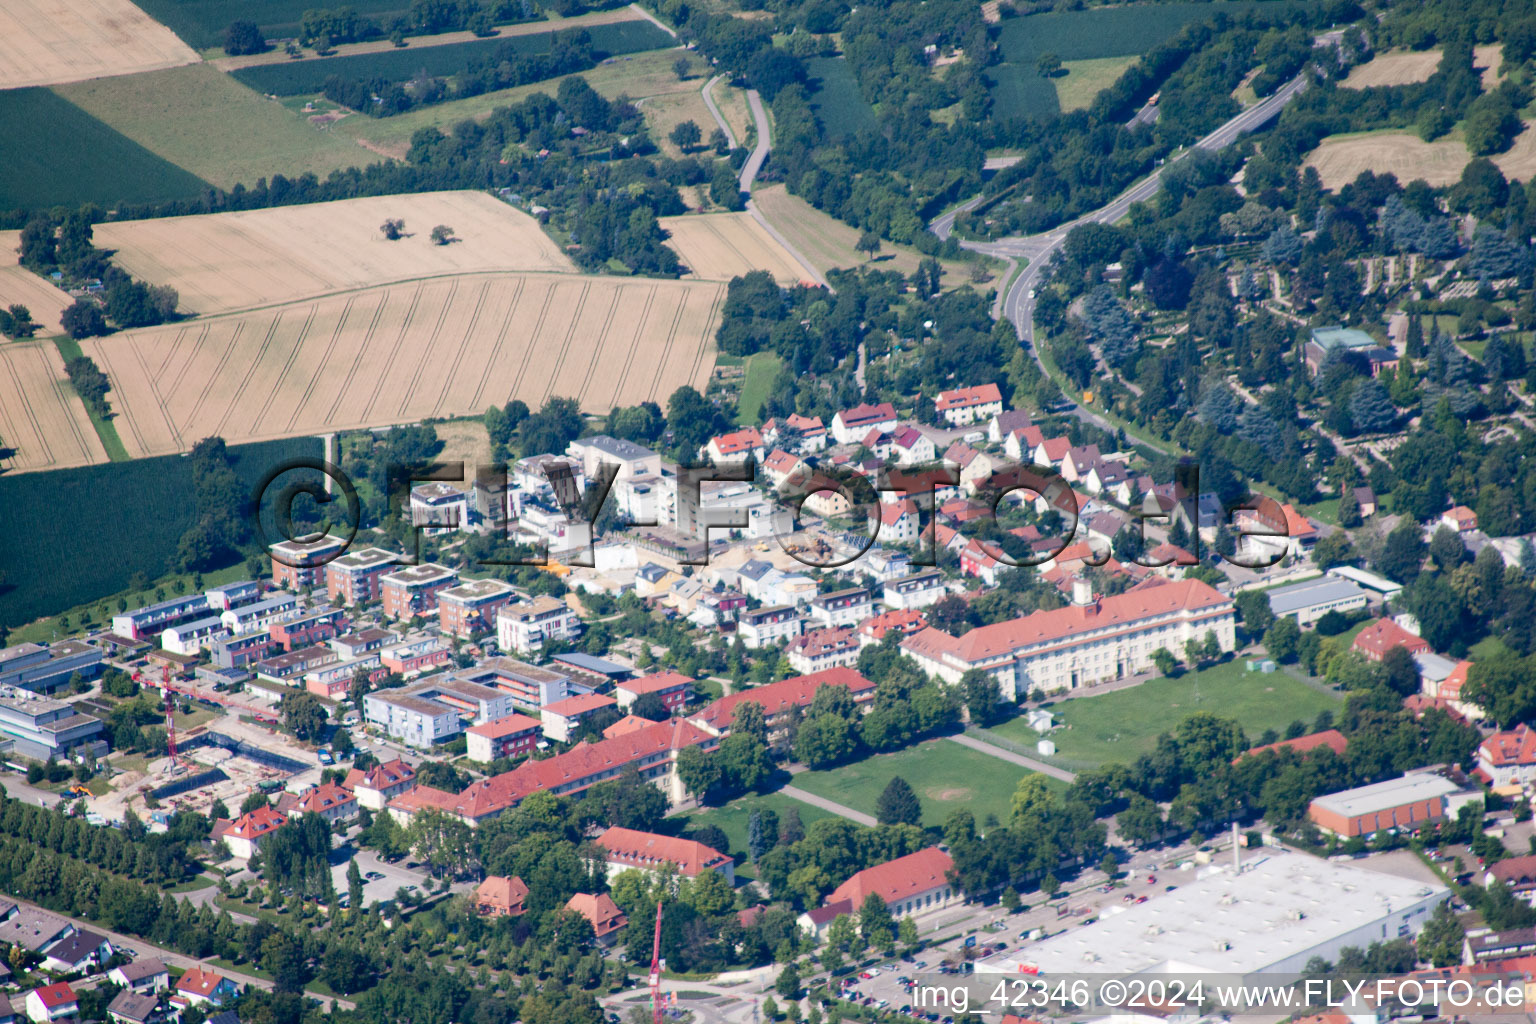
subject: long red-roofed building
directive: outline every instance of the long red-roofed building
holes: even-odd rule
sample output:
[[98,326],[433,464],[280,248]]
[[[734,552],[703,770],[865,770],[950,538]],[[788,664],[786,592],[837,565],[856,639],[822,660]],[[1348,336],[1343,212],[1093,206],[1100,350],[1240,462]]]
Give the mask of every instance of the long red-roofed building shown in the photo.
[[1381,662],[1389,650],[1397,646],[1404,646],[1411,655],[1427,653],[1431,650],[1430,644],[1390,619],[1380,619],[1368,626],[1355,637],[1352,647],[1371,661]]
[[818,688],[825,685],[848,687],[858,705],[873,699],[875,684],[850,667],[835,667],[822,671],[795,677],[722,697],[687,719],[703,730],[715,735],[723,735],[731,729],[738,706],[746,702],[754,702],[762,706],[770,738],[784,726],[785,717],[793,707],[809,707]]
[[507,772],[476,781],[456,795],[421,785],[391,802],[388,810],[403,824],[419,811],[436,810],[451,814],[472,825],[495,817],[532,793],[545,790],[559,796],[575,795],[598,783],[619,778],[632,764],[642,777],[658,785],[674,805],[684,800],[685,792],[676,773],[676,759],[680,750],[695,746],[712,751],[718,744],[718,738],[685,720],[673,719],[591,743],[583,742],[564,753],[542,760],[526,760]]
[[938,847],[930,847],[857,872],[825,898],[824,904],[829,906],[846,901],[856,914],[871,892],[884,900],[893,917],[907,916],[950,904],[960,898],[959,890],[949,879],[948,874],[954,867],[951,857]]
[[693,878],[708,870],[717,871],[734,887],[734,862],[731,857],[695,840],[656,834],[620,827],[611,827],[596,838],[595,843],[604,850],[610,878],[623,871],[633,869],[650,872],[657,872],[673,869],[682,877]]
[[1268,751],[1290,750],[1302,756],[1321,747],[1327,747],[1341,757],[1347,749],[1347,738],[1335,728],[1309,734],[1268,744],[1254,747],[1245,752],[1244,757],[1256,756]]
[[1059,609],[1036,612],[1020,618],[973,629],[958,638],[931,627],[905,639],[900,646],[929,674],[954,685],[971,668],[986,671],[997,679],[1004,699],[1010,701],[1036,689],[1051,693],[1153,671],[1153,653],[1162,648],[1181,655],[1188,640],[1202,641],[1212,633],[1223,651],[1234,649],[1234,605],[1232,600],[1201,581],[1151,578],[1121,594],[1094,599],[1085,580],[1075,581],[1072,605]]

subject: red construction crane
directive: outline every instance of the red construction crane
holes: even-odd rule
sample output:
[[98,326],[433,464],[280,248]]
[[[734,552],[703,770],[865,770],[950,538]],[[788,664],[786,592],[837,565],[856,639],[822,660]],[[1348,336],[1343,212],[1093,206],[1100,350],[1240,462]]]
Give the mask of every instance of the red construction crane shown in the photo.
[[174,771],[180,764],[176,746],[174,715],[175,700],[171,685],[171,673],[169,664],[162,666],[162,684],[164,693],[168,751],[171,762],[171,770]]
[[658,899],[653,945],[653,956],[649,979],[653,1008],[653,1024],[662,1024],[663,1016],[661,993],[661,974],[663,962],[660,957],[660,947],[662,916],[662,903]]

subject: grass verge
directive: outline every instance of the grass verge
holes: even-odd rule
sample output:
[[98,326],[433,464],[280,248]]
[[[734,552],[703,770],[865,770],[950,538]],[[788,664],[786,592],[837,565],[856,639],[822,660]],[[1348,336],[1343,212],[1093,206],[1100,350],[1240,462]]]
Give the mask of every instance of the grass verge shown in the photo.
[[[109,459],[115,462],[129,461],[130,457],[112,422],[101,416],[86,403],[85,409]],[[78,341],[66,335],[58,335],[53,339],[63,359],[67,363],[72,359],[81,357],[83,353]]]

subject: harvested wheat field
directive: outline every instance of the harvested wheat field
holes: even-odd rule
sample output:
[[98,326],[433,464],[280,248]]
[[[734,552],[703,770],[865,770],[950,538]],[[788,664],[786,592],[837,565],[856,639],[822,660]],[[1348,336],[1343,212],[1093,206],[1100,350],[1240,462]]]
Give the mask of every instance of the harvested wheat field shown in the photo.
[[50,85],[184,65],[199,61],[198,55],[171,32],[127,0],[8,0],[0,5],[0,89]]
[[803,280],[814,282],[814,275],[804,267],[748,213],[713,213],[660,218],[659,223],[669,236],[667,244],[676,251],[692,276],[699,279],[725,281],[753,270],[768,270],[780,284],[794,284]]
[[481,412],[517,397],[536,409],[549,396],[575,397],[587,411],[606,413],[614,406],[665,400],[682,383],[704,389],[714,364],[713,335],[726,289],[719,283],[547,274],[479,274],[408,282],[96,339],[83,346],[113,381],[118,432],[132,456],[184,451],[202,437],[218,434],[232,443]]
[[[1326,138],[1306,159],[1305,164],[1316,167],[1325,187],[1336,189],[1354,180],[1362,172],[1393,173],[1402,184],[1421,178],[1432,186],[1441,187],[1456,183],[1472,156],[1460,139],[1448,138],[1426,143],[1416,135],[1400,132],[1384,132]],[[1525,130],[1516,138],[1507,152],[1490,157],[1507,178],[1529,182],[1536,173],[1536,130],[1528,120]]]
[[1502,78],[1499,72],[1502,62],[1502,44],[1494,43],[1474,47],[1474,66],[1479,70],[1482,88],[1486,91],[1496,89]]
[[20,231],[0,231],[0,307],[20,304],[26,306],[35,322],[43,325],[42,332],[48,334],[61,333],[60,314],[74,301],[68,294],[19,264]]
[[[0,343],[0,449],[12,452],[0,462],[0,467],[15,471],[52,469],[106,462],[107,457],[83,404],[68,385],[61,355],[52,343],[43,341]],[[118,398],[114,392],[108,400]]]
[[[96,245],[117,250],[113,259],[133,276],[178,289],[181,310],[203,314],[229,312],[403,280],[484,271],[573,272],[576,268],[530,216],[486,194],[472,190],[372,197],[229,213],[99,224],[95,231]],[[406,236],[390,242],[380,227],[387,218],[404,220]],[[456,242],[434,245],[428,235],[439,223],[454,228]]]
[[1357,89],[1384,86],[1396,86],[1425,81],[1433,74],[1442,57],[1442,51],[1436,48],[1423,51],[1395,51],[1377,55],[1370,60],[1353,68],[1345,79],[1340,83],[1342,87]]

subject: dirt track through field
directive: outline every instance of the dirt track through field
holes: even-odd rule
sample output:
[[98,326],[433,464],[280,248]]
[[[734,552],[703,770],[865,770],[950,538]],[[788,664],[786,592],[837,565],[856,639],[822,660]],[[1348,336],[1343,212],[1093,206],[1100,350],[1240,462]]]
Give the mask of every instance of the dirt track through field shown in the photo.
[[165,28],[127,0],[7,0],[0,4],[0,89],[51,85],[191,64],[199,60],[198,54]]
[[713,335],[726,289],[719,283],[540,274],[487,273],[407,282],[91,340],[83,346],[113,381],[118,431],[134,456],[186,450],[202,438],[217,433],[231,443],[476,413],[518,397],[535,409],[549,396],[576,397],[584,410],[601,413],[645,400],[663,402],[682,383],[704,388],[714,364]]
[[[83,405],[68,384],[60,354],[52,341],[0,342],[0,447],[14,450],[14,454],[0,462],[4,469],[18,471],[40,470],[107,462],[106,454]],[[109,403],[118,397],[109,392]]]
[[[470,190],[373,197],[230,213],[99,224],[95,231],[97,245],[117,250],[113,260],[137,278],[177,288],[182,311],[204,314],[224,313],[405,280],[479,271],[575,272],[572,263],[532,217],[485,193]],[[405,220],[405,237],[390,242],[380,229],[387,218]],[[443,246],[431,243],[430,232],[440,223],[453,229],[455,241]]]

